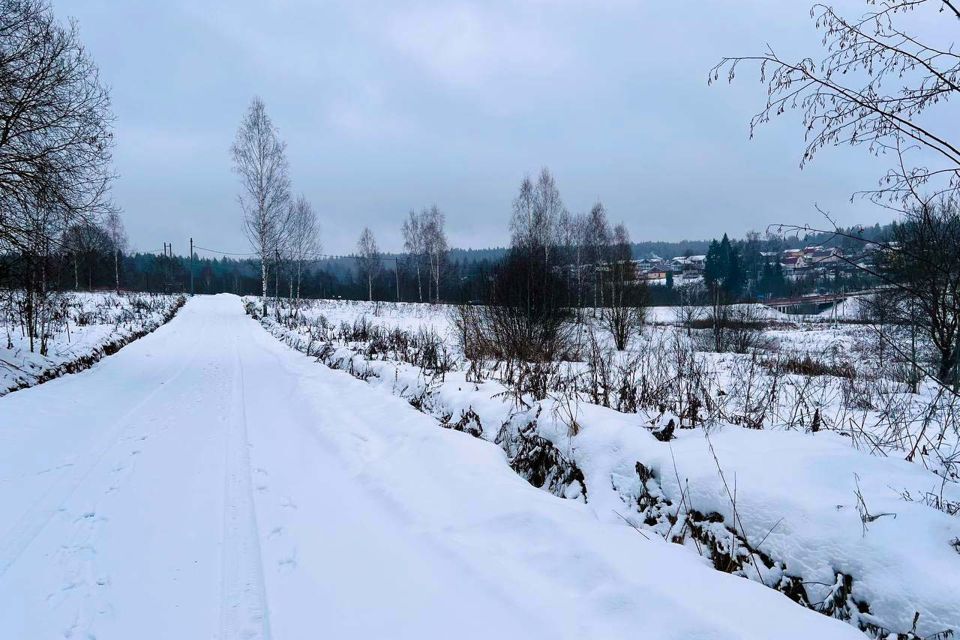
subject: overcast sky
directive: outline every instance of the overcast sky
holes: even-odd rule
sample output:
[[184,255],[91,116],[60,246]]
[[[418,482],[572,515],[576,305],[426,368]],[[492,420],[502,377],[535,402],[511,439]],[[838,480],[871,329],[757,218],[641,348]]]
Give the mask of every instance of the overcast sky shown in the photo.
[[[748,139],[748,118],[761,107],[765,94],[754,73],[743,72],[735,85],[706,86],[707,71],[722,55],[759,53],[768,41],[782,54],[816,53],[819,41],[803,0],[592,0],[437,2],[278,0],[54,0],[57,16],[77,18],[83,39],[112,92],[116,122],[116,201],[122,207],[133,247],[156,252],[167,240],[183,253],[190,235],[201,246],[236,252],[247,251],[228,150],[251,96],[260,94],[288,147],[294,191],[304,193],[320,212],[326,249],[332,253],[351,252],[363,225],[371,226],[384,249],[400,249],[399,223],[408,210],[436,203],[447,215],[451,244],[467,248],[505,244],[511,203],[523,176],[549,165],[570,211],[582,211],[601,198],[613,220],[625,220],[635,240],[700,239],[761,229],[775,222],[822,222],[812,206],[818,203],[846,225],[890,218],[874,207],[849,203],[850,192],[875,185],[882,166],[859,150],[831,150],[801,172],[802,130],[791,116]],[[850,0],[839,3],[860,14],[865,4]]]

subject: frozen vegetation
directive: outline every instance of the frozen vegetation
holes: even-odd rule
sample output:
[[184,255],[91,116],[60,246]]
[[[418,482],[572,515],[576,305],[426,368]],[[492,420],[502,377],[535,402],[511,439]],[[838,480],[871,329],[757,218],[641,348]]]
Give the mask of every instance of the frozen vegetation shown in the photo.
[[[909,363],[885,350],[876,326],[859,322],[854,308],[798,321],[762,307],[744,309],[752,320],[742,330],[743,353],[713,353],[711,331],[702,320],[710,310],[651,309],[641,337],[620,353],[587,309],[576,328],[577,353],[565,361],[526,365],[464,355],[473,307],[321,301],[288,306],[260,321],[277,338],[322,362],[401,397],[442,425],[498,444],[511,468],[534,485],[563,498],[586,503],[599,520],[634,528],[638,537],[672,541],[708,559],[716,569],[757,581],[818,612],[849,622],[872,638],[945,638],[960,630],[960,499],[955,398],[930,381],[914,381]],[[259,315],[251,299],[247,313]]]
[[113,353],[132,341],[149,333],[171,319],[186,300],[181,296],[137,293],[64,293],[52,297],[45,310],[42,335],[31,340],[26,325],[22,292],[14,290],[5,292],[8,304],[3,305],[4,314],[0,319],[3,332],[0,347],[0,395],[43,382],[67,373],[73,373],[88,368],[105,356]]

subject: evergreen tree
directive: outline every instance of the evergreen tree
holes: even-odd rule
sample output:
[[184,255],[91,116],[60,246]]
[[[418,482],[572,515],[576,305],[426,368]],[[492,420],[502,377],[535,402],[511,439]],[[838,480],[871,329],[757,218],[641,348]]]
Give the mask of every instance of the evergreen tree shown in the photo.
[[705,260],[704,281],[708,288],[714,291],[719,291],[731,300],[737,298],[742,291],[745,283],[745,276],[742,264],[738,253],[729,240],[728,236],[725,234],[720,242],[712,241]]
[[704,267],[704,281],[707,287],[712,289],[719,284],[725,270],[722,262],[720,244],[714,239],[710,245],[706,255]]

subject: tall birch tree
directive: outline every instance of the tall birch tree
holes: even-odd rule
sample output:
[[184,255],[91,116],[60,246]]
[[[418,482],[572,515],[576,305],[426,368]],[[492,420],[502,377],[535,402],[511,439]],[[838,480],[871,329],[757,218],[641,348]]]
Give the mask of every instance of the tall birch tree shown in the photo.
[[231,151],[234,163],[234,171],[240,176],[241,188],[239,200],[244,216],[244,230],[254,252],[260,261],[263,313],[267,314],[267,299],[268,265],[271,257],[279,255],[280,243],[285,236],[285,224],[289,218],[290,183],[286,147],[268,115],[264,103],[259,97],[254,97],[239,128]]

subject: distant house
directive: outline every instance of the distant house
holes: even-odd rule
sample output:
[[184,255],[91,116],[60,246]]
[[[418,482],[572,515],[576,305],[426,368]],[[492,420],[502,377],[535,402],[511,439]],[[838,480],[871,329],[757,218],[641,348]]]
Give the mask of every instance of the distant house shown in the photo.
[[693,256],[678,256],[673,258],[668,261],[663,261],[661,265],[650,270],[655,271],[664,272],[662,277],[666,277],[665,273],[669,270],[674,274],[679,276],[684,280],[694,280],[699,279],[704,270],[706,257],[705,255],[697,255]]
[[805,256],[811,266],[822,266],[834,264],[842,261],[843,254],[838,248],[834,247],[827,248],[821,247],[817,247],[809,256]]
[[656,281],[665,280],[667,276],[667,272],[662,270],[652,270],[644,272],[640,276],[640,278],[645,281],[650,282]]
[[780,263],[785,276],[793,275],[807,267],[807,263],[803,255],[786,255],[786,252]]

